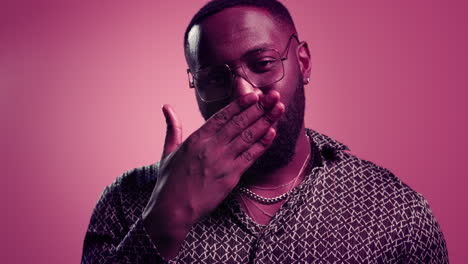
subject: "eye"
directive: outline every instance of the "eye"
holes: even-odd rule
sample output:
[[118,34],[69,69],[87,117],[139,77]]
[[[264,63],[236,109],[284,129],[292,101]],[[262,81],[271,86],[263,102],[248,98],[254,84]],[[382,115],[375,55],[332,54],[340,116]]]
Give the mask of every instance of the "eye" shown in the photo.
[[221,68],[208,68],[197,72],[197,74],[195,78],[197,87],[218,87],[226,84],[228,81],[230,77],[229,71],[227,71]]
[[253,61],[249,64],[249,69],[253,72],[258,73],[262,73],[270,71],[274,69],[278,63],[278,59],[277,59],[273,57],[266,57],[258,59],[257,59]]
[[222,76],[209,76],[202,78],[198,79],[198,80],[197,84],[200,86],[216,86],[224,84],[226,82],[226,78],[225,78]]
[[226,77],[224,76],[217,75],[209,77],[208,82],[208,84],[215,85],[221,84],[225,82],[226,81]]

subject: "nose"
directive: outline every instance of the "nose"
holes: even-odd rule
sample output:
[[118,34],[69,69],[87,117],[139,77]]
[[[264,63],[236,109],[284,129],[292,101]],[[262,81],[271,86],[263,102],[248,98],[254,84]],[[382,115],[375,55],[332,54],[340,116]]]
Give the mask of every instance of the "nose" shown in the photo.
[[245,77],[239,74],[235,74],[234,78],[232,81],[232,98],[235,99],[240,97],[249,93],[256,92],[259,96],[264,93],[258,88],[255,87],[246,80]]

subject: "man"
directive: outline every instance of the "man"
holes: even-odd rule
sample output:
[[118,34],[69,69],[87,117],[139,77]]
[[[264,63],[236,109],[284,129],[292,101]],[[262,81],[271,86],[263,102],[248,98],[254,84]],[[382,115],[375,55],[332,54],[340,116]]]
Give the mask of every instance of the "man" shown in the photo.
[[93,213],[84,243],[82,263],[161,263],[166,262],[199,263],[448,263],[444,238],[425,199],[396,178],[390,171],[345,152],[346,146],[324,135],[304,127],[304,85],[309,83],[311,64],[307,42],[300,41],[293,22],[286,8],[276,0],[214,0],[205,5],[194,17],[186,30],[184,47],[188,64],[189,86],[194,88],[199,108],[206,122],[183,142],[181,133],[182,127],[173,109],[168,104],[162,108],[167,122],[167,133],[161,162],[127,172],[105,189]]

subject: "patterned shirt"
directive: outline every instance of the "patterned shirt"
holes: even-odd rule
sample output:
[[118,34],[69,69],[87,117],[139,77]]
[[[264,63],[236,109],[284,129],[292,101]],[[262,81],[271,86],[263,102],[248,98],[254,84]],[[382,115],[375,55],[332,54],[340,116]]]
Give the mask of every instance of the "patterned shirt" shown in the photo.
[[162,259],[142,223],[142,212],[149,199],[158,177],[158,163],[126,172],[105,188],[92,214],[84,242],[82,263],[313,263],[449,263],[445,240],[426,200],[419,194],[403,183],[388,170],[349,154],[347,146],[323,134],[307,129],[314,157],[310,162],[305,179],[293,191],[265,228],[257,224],[246,214],[232,193],[210,214],[194,224],[184,241],[176,257],[169,261]]

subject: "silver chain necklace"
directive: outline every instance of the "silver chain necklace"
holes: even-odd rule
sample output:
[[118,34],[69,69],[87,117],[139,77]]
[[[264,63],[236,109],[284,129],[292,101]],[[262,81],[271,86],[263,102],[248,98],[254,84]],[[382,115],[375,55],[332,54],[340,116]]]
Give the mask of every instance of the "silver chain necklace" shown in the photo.
[[269,198],[261,196],[253,192],[249,189],[245,187],[238,187],[237,190],[243,194],[244,194],[250,199],[258,202],[264,204],[274,204],[279,202],[287,198],[291,192],[297,180],[302,173],[306,166],[308,159],[309,161],[311,151],[310,151],[307,156],[298,174],[295,178],[294,182],[291,186],[291,187],[287,192],[275,197]]
[[[274,216],[274,212],[273,214],[269,213],[261,208],[254,202],[250,200],[247,201],[250,203],[256,208],[264,215],[270,218],[271,218]],[[247,208],[247,206],[244,200],[243,196],[240,196],[243,201],[244,201],[244,204]],[[250,214],[250,211],[249,212]]]
[[294,183],[295,183],[297,179],[300,175],[299,173],[297,176],[288,182],[284,184],[274,187],[267,187],[249,186],[245,186],[245,187],[250,189],[265,190],[277,190],[287,186],[289,186]]

